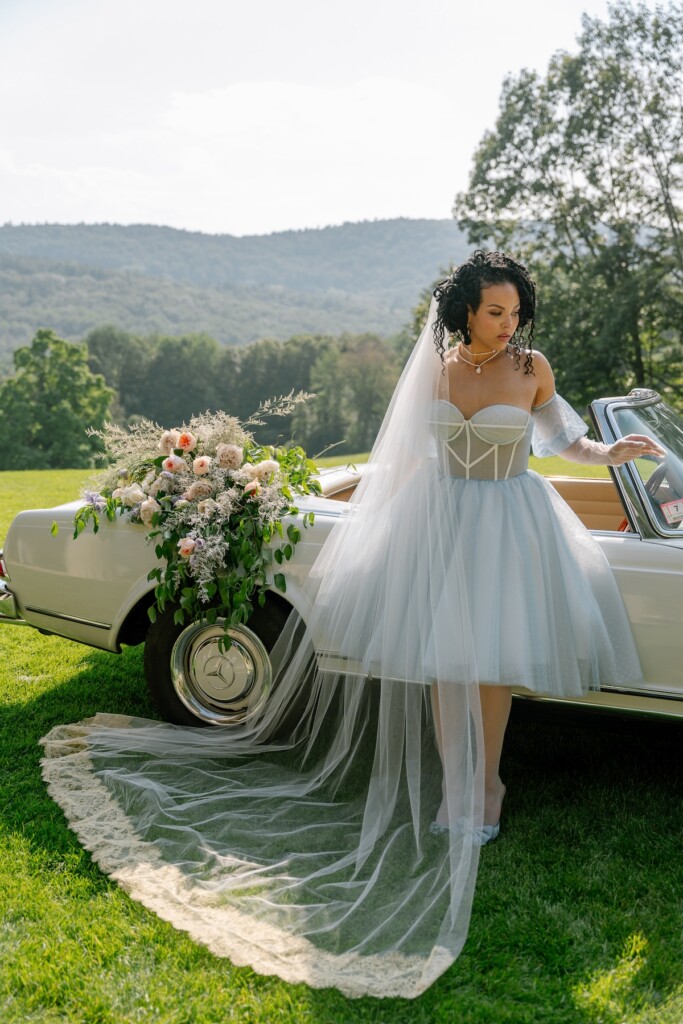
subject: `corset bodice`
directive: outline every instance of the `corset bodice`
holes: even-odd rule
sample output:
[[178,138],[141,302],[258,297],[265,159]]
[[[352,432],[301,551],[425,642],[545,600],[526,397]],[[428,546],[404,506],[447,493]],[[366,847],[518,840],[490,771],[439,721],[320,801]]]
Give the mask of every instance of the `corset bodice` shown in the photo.
[[470,419],[466,419],[457,407],[445,399],[434,401],[431,425],[435,437],[440,468],[445,474],[468,479],[500,480],[521,474],[527,469],[533,425],[531,414],[516,406],[501,404],[488,406],[476,412]]

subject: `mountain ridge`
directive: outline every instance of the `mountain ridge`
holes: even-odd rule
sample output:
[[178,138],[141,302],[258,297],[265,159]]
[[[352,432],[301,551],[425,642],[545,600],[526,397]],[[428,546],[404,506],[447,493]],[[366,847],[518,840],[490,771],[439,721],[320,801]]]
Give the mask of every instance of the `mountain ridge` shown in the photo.
[[462,259],[468,248],[454,221],[400,218],[246,236],[213,235],[154,225],[0,225],[0,360],[6,364],[12,349],[28,342],[37,328],[46,325],[71,340],[78,340],[94,327],[108,322],[135,333],[209,333],[223,344],[242,345],[266,336],[282,340],[298,333],[375,332],[388,338],[406,325],[423,289],[437,279],[443,269]]

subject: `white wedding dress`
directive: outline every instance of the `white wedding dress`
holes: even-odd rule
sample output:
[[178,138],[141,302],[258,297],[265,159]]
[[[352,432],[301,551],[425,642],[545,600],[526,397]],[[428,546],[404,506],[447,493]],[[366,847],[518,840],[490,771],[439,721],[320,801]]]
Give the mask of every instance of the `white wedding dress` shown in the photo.
[[[601,683],[639,679],[640,669],[621,596],[601,549],[548,483],[526,468],[532,439],[539,455],[563,450],[586,430],[581,420],[557,397],[532,414],[513,405],[492,405],[466,420],[449,394],[430,336],[434,310],[399,384],[354,505],[331,535],[310,576],[311,610],[304,639],[291,621],[274,653],[276,688],[260,718],[236,730],[191,729],[103,714],[80,724],[56,727],[45,739],[44,774],[51,793],[98,864],[134,897],[221,956],[293,982],[336,987],[348,995],[417,996],[454,961],[466,939],[480,847],[475,839],[483,817],[483,771],[479,684],[523,685],[540,692],[578,694]],[[429,834],[441,798],[443,773],[449,819],[458,825],[447,836]],[[445,736],[442,773],[431,715],[431,690],[436,687]]]

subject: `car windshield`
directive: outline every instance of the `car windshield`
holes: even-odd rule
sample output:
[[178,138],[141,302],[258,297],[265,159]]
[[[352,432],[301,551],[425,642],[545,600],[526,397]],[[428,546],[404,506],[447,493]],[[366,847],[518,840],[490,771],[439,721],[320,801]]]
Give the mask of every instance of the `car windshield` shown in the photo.
[[634,433],[645,434],[657,440],[668,452],[664,460],[648,456],[634,460],[632,464],[641,480],[650,506],[657,522],[665,530],[683,530],[683,418],[660,400],[647,405],[612,408],[612,413],[619,432],[622,436]]

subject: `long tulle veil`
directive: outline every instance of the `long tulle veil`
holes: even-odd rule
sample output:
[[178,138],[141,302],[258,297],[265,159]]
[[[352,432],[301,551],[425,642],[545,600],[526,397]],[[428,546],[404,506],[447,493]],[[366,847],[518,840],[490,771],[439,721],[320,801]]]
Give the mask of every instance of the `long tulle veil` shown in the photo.
[[[45,739],[44,777],[73,829],[101,867],[138,900],[221,956],[289,981],[336,987],[348,995],[417,996],[454,961],[466,938],[478,858],[476,830],[482,819],[483,763],[477,676],[467,604],[452,555],[458,515],[439,471],[434,434],[434,408],[448,397],[442,365],[432,339],[436,305],[432,300],[427,322],[399,381],[353,503],[332,530],[308,577],[306,621],[293,613],[272,654],[275,677],[274,691],[258,717],[235,729],[190,729],[157,722],[104,715],[53,730]],[[430,835],[429,826],[442,799],[442,787],[454,829],[447,835]],[[442,729],[436,740],[433,709],[438,703]]]

